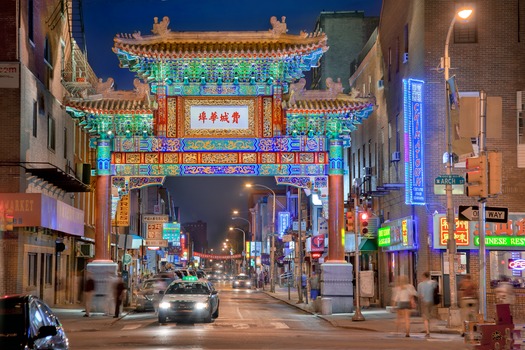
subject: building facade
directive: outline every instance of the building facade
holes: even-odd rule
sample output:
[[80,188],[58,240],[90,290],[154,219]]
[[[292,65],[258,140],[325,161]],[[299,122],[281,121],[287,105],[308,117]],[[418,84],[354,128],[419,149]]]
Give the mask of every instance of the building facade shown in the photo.
[[0,40],[3,49],[0,55],[1,75],[0,82],[0,118],[3,124],[0,134],[0,218],[0,294],[31,293],[50,303],[74,303],[81,300],[81,295],[84,267],[92,252],[94,216],[94,197],[90,190],[90,155],[87,134],[75,125],[72,119],[64,110],[61,102],[64,96],[75,93],[80,83],[87,90],[96,78],[86,61],[82,50],[72,39],[72,24],[68,14],[74,9],[68,1],[64,7],[61,2],[42,0],[27,1],[9,1],[3,4],[0,14],[2,21],[3,34]]
[[[457,157],[451,173],[464,178],[466,158],[480,154],[479,126],[480,122],[479,97],[482,90],[487,94],[487,114],[486,151],[498,151],[503,157],[501,194],[487,198],[489,207],[509,208],[508,223],[486,223],[486,280],[480,280],[479,222],[457,221],[459,206],[476,206],[478,197],[469,197],[461,193],[451,195],[456,219],[456,241],[458,252],[455,265],[458,283],[464,274],[471,274],[474,280],[485,284],[489,319],[495,315],[494,286],[502,275],[509,277],[517,288],[517,303],[514,307],[514,316],[523,320],[522,306],[524,300],[522,271],[513,267],[513,262],[524,258],[524,247],[520,242],[524,212],[523,195],[521,150],[523,141],[521,136],[523,103],[522,92],[525,86],[525,67],[520,63],[524,53],[525,4],[521,1],[496,3],[482,0],[473,2],[437,1],[387,1],[383,2],[377,42],[382,59],[376,69],[381,69],[383,74],[374,75],[367,71],[367,59],[363,59],[358,70],[352,79],[352,85],[359,90],[370,82],[376,96],[381,85],[385,104],[353,134],[350,155],[351,176],[358,179],[369,176],[376,182],[370,189],[373,204],[372,210],[381,216],[383,230],[379,232],[379,284],[383,286],[382,305],[389,305],[391,291],[396,275],[405,274],[416,284],[427,270],[439,283],[444,307],[451,304],[449,261],[447,253],[449,226],[446,219],[447,203],[443,185],[438,180],[446,171],[443,158],[447,150],[447,104],[443,60],[448,30],[459,6],[473,6],[473,13],[467,22],[456,21],[449,38],[450,77],[454,76],[458,94],[452,101],[459,100],[459,109],[452,103],[450,125],[453,131],[451,149]],[[402,188],[391,190],[392,184],[404,184]]]

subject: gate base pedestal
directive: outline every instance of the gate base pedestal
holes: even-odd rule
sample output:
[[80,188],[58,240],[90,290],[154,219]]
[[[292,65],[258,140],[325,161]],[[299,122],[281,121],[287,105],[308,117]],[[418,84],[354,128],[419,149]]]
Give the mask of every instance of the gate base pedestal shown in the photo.
[[353,273],[353,266],[348,263],[325,263],[321,265],[321,277],[320,281],[321,285],[321,292],[322,298],[331,298],[332,313],[350,313],[354,311],[353,294]]

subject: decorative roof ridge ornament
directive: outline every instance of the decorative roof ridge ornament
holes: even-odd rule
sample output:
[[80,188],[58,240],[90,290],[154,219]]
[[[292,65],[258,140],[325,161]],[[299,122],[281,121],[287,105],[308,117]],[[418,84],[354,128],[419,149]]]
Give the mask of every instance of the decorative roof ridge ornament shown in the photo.
[[117,99],[122,99],[130,101],[143,101],[147,102],[147,105],[151,105],[150,88],[148,83],[143,83],[136,77],[133,82],[134,86],[134,90],[114,90],[114,81],[110,76],[105,82],[100,77],[95,87],[95,93],[90,95],[89,96],[87,88],[80,92],[80,98],[70,97],[66,99],[73,101],[79,101],[83,100],[88,101],[108,100]]
[[288,32],[287,25],[285,22],[286,18],[285,15],[281,17],[282,22],[279,21],[276,16],[272,16],[270,19],[270,24],[272,25],[272,29],[268,30],[274,35],[272,36],[279,36]]
[[301,78],[297,83],[290,84],[289,90],[290,92],[288,103],[289,106],[294,106],[296,103],[296,101],[303,100],[332,100],[336,99],[339,95],[343,93],[343,88],[340,77],[337,81],[338,82],[334,82],[332,78],[328,77],[326,81],[327,90],[306,90],[305,88],[306,82],[305,78]]
[[168,28],[170,21],[168,16],[164,16],[161,22],[158,22],[158,17],[154,17],[154,21],[153,28],[151,31],[153,34],[161,36],[166,36],[171,30]]

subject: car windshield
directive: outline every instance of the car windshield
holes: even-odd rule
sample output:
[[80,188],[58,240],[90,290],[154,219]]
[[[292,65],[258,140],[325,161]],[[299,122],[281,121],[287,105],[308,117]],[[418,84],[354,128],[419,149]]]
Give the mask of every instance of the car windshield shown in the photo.
[[177,282],[179,283],[174,283],[169,286],[165,294],[195,294],[206,295],[210,293],[209,286],[204,283],[191,283]]
[[[4,299],[0,301],[0,340],[1,338],[4,345],[14,344],[13,345],[19,345],[24,333],[25,324],[25,320],[23,302],[17,299]],[[8,346],[5,348],[12,348]]]
[[237,280],[249,280],[249,276],[245,275],[239,275],[234,278]]

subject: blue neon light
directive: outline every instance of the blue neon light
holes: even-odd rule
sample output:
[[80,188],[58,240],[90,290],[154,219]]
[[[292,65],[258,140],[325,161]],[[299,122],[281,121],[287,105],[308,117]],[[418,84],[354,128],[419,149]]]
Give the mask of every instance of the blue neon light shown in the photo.
[[403,80],[404,102],[404,109],[405,173],[405,182],[406,186],[405,199],[405,203],[411,205],[424,205],[426,202],[425,190],[424,159],[423,111],[423,87],[424,81],[411,79],[405,80]]

